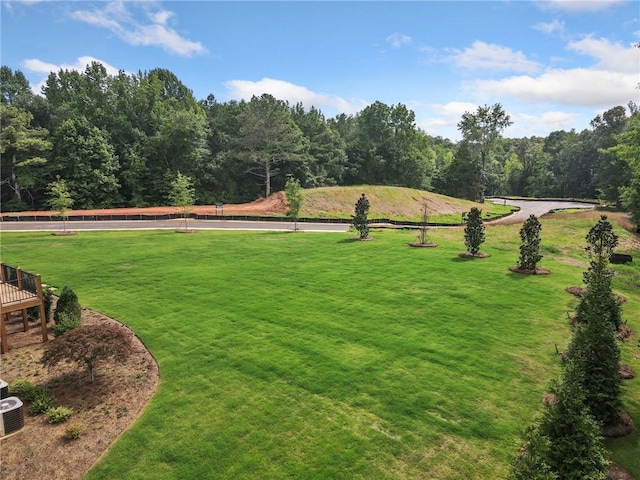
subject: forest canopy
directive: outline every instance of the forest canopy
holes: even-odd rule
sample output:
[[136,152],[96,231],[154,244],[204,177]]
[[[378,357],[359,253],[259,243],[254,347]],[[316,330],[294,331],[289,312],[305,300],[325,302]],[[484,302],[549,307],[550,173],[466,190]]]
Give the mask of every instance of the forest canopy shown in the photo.
[[329,119],[317,108],[294,105],[265,94],[243,101],[218,102],[213,94],[200,100],[171,72],[165,69],[108,75],[103,65],[94,61],[83,72],[64,70],[49,75],[40,95],[34,94],[23,73],[6,66],[0,67],[1,115],[0,151],[2,155],[0,200],[3,212],[47,208],[47,186],[58,177],[64,180],[77,208],[163,205],[178,172],[192,179],[199,204],[247,202],[283,189],[288,175],[298,180],[303,188],[366,184],[406,186],[478,201],[489,195],[510,195],[536,197],[597,198],[612,206],[629,210],[636,221],[640,221],[640,165],[637,160],[640,114],[637,105],[615,106],[593,118],[589,129],[551,132],[547,137],[504,138],[502,133],[513,123],[500,104],[479,106],[476,112],[466,112],[458,125],[462,138],[459,142],[429,135],[416,126],[415,113],[403,104],[389,105],[376,101],[354,115],[341,114]]

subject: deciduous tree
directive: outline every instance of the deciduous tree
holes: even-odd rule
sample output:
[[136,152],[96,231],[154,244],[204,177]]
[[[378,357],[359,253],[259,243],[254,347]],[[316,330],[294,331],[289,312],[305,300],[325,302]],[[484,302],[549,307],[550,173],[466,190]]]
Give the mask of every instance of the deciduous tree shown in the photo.
[[184,230],[188,231],[188,218],[189,214],[192,209],[196,199],[192,179],[189,177],[178,172],[175,179],[171,182],[171,189],[168,196],[169,204],[180,208],[184,221]]
[[304,202],[304,194],[299,181],[291,176],[289,176],[285,185],[285,194],[288,206],[287,214],[294,222],[294,231],[298,231],[298,220],[301,209]]
[[86,325],[70,330],[53,340],[48,342],[41,360],[42,364],[50,368],[61,362],[69,362],[86,367],[90,381],[94,382],[94,371],[99,362],[109,359],[116,361],[122,361],[129,357],[132,351],[130,337],[123,327],[112,325]]
[[56,180],[50,183],[48,187],[49,197],[49,204],[53,210],[59,213],[63,220],[63,229],[66,233],[66,211],[73,205],[74,201],[67,187],[65,180],[58,176]]
[[[479,174],[480,178],[476,180],[485,187],[487,183],[487,168],[492,147],[500,136],[502,131],[512,124],[510,117],[503,109],[501,104],[497,103],[492,106],[480,106],[475,113],[465,112],[461,120],[458,124],[458,129],[461,133],[465,142],[473,147],[479,158]],[[478,200],[482,201],[484,199],[483,192],[481,192],[481,197],[472,200]]]

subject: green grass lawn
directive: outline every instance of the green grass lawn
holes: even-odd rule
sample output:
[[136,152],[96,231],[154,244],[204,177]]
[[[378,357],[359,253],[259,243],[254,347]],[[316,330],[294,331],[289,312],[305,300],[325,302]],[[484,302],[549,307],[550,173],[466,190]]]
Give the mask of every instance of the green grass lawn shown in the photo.
[[[554,346],[564,349],[571,333],[565,315],[576,303],[564,288],[580,284],[586,263],[583,238],[597,217],[557,215],[543,222],[543,266],[553,271],[549,276],[521,276],[507,271],[517,260],[519,226],[488,227],[484,250],[491,258],[468,261],[457,256],[464,248],[461,228],[430,230],[436,249],[412,249],[405,244],[415,239],[415,231],[372,231],[373,242],[349,242],[347,234],[200,231],[193,235],[178,235],[170,231],[82,232],[72,237],[54,237],[47,233],[1,234],[2,261],[41,273],[46,283],[72,286],[82,304],[121,320],[138,334],[158,361],[161,375],[160,389],[140,418],[89,473],[87,478],[348,479],[401,479],[406,478],[471,479],[503,478],[520,441],[520,433],[543,408],[540,400],[549,383],[561,370]],[[622,313],[636,333],[635,341],[624,345],[624,360],[640,373],[639,348],[635,345],[640,329],[640,251],[626,249],[637,255],[633,265],[616,267],[615,289],[629,298]],[[636,476],[640,475],[637,434],[608,444],[615,459]],[[636,379],[625,384],[625,405],[640,424],[640,388]],[[623,240],[631,237],[620,229]]]

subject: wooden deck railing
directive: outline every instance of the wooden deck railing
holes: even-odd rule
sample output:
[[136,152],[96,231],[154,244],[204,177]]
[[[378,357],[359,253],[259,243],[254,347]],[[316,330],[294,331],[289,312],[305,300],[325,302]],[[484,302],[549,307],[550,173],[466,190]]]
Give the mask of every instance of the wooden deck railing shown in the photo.
[[8,344],[5,320],[10,312],[22,311],[22,315],[24,331],[28,331],[28,316],[27,309],[31,307],[39,307],[43,342],[47,341],[47,336],[46,319],[44,314],[43,293],[41,279],[39,275],[23,271],[18,267],[13,267],[0,262],[0,323],[1,349],[2,353],[8,352]]

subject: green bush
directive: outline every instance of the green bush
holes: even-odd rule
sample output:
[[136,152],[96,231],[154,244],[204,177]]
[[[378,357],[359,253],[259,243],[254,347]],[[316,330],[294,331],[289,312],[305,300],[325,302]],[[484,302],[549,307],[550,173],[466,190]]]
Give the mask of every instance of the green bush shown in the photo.
[[46,323],[47,323],[51,320],[53,301],[54,294],[53,296],[54,288],[47,286],[44,291],[43,296],[43,303],[45,315]]
[[68,286],[64,286],[61,294],[58,300],[54,315],[54,320],[56,324],[60,323],[65,315],[71,319],[80,322],[81,318],[81,307],[79,303],[77,295]]
[[55,337],[58,337],[68,331],[78,327],[81,325],[80,319],[76,319],[65,313],[62,313],[58,318],[58,320],[52,328],[52,332]]
[[43,387],[34,387],[34,391],[33,398],[30,402],[30,408],[29,410],[32,415],[36,415],[47,412],[53,405],[55,398],[51,392],[47,388]]
[[78,424],[71,424],[66,427],[65,432],[64,438],[68,440],[75,440],[79,438],[82,434],[84,430],[82,426]]
[[51,424],[55,424],[64,422],[70,418],[74,413],[72,409],[67,407],[60,406],[48,409],[46,413],[47,422]]
[[24,379],[17,379],[9,385],[9,390],[12,395],[18,397],[23,400],[28,402],[32,401],[35,392],[35,388],[33,384],[28,380]]

